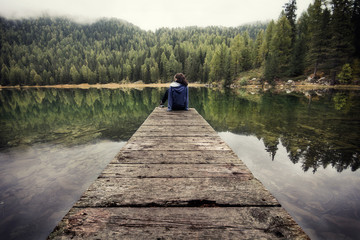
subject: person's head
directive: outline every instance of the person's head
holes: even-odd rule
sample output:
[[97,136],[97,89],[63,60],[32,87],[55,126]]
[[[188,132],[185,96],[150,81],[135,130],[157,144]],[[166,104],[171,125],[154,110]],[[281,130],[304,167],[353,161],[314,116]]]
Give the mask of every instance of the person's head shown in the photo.
[[177,73],[176,75],[175,73],[174,79],[175,81],[183,85],[187,86],[188,84],[187,80],[186,79],[184,74],[182,73]]

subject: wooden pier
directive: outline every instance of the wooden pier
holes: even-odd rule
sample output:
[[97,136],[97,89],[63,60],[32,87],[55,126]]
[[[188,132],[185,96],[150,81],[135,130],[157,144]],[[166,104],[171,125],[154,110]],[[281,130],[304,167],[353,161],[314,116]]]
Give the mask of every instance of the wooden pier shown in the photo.
[[310,239],[272,195],[252,174],[249,170],[212,128],[195,110],[167,112],[165,108],[156,108],[121,150],[58,225],[50,235],[48,239]]

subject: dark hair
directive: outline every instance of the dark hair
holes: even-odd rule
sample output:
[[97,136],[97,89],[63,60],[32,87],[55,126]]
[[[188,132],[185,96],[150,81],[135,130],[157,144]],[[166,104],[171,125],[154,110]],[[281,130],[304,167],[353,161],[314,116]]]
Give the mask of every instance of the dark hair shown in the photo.
[[186,86],[188,85],[188,81],[186,79],[184,74],[182,73],[179,73],[175,74],[174,78],[177,80],[175,81],[181,84]]

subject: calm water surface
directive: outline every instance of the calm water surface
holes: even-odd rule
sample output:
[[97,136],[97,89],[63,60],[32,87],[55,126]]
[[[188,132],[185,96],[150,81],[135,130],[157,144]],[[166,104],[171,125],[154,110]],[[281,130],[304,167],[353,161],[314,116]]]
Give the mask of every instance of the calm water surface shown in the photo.
[[[358,169],[360,165],[360,91],[318,91],[283,93],[267,92],[254,92],[242,90],[217,90],[202,88],[198,89],[190,88],[190,103],[215,129],[257,177],[273,194],[308,234],[313,239],[357,239],[360,226],[360,174]],[[0,90],[0,239],[46,239],[47,236],[66,213],[157,105],[164,89],[147,88],[142,90],[76,89],[46,89]]]

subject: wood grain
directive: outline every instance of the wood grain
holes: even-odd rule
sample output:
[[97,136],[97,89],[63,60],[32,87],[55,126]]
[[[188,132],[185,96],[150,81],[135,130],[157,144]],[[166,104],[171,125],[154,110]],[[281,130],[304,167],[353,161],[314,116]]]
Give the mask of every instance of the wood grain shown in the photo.
[[253,178],[253,176],[249,171],[247,167],[243,164],[113,164],[115,165],[109,164],[103,171],[99,177],[104,178],[211,178],[224,177],[237,178],[243,180],[249,180]]
[[251,172],[214,130],[195,110],[167,112],[165,108],[156,108],[149,116],[121,150],[63,219],[49,236],[49,239],[310,239],[273,196]]
[[[52,239],[165,239],[308,239],[301,229],[286,212],[281,208],[264,208],[254,207],[232,208],[158,208],[153,208],[80,208],[73,208],[65,217],[52,234]],[[67,235],[62,235],[65,231]]]

